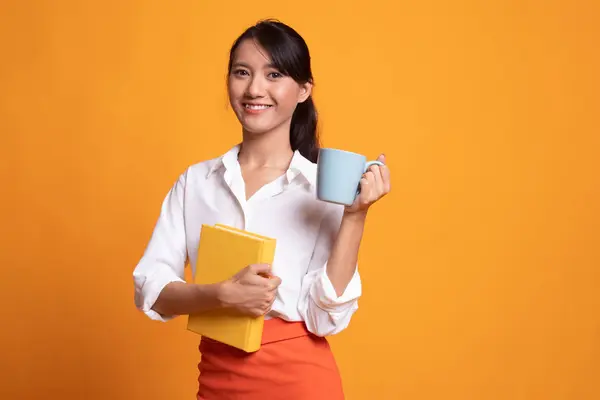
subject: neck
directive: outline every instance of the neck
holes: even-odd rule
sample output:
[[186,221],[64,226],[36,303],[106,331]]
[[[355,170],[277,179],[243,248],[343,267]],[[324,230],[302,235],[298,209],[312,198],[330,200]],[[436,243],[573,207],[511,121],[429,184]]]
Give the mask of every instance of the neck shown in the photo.
[[287,168],[293,156],[293,151],[290,144],[289,135],[289,128],[284,125],[272,131],[257,135],[243,131],[243,140],[238,157],[240,164],[255,168],[265,167],[270,168]]

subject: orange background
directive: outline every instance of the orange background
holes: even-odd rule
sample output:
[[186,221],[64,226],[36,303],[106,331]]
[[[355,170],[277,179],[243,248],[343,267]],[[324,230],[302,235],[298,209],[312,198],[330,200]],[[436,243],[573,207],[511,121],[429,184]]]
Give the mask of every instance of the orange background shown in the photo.
[[315,96],[322,118],[324,144],[362,152],[372,158],[385,151],[393,173],[394,191],[372,211],[360,256],[365,293],[350,329],[331,339],[342,372],[348,399],[533,399],[600,399],[600,289],[599,100],[598,6],[591,2],[390,2],[314,1],[269,3],[182,1],[2,1],[0,16],[0,115],[2,184],[1,265],[2,343],[0,399],[193,399],[196,387],[197,336],[185,330],[183,317],[167,324],[152,322],[134,308],[132,270],[146,245],[166,192],[187,165],[221,154],[240,139],[238,124],[226,104],[225,75],[228,47],[247,25],[263,17],[277,17],[299,29],[312,49],[317,86]]

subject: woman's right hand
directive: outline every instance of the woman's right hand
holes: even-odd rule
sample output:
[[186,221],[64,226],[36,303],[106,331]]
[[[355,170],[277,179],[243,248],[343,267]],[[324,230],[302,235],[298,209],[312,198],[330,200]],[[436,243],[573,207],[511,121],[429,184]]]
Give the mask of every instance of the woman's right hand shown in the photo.
[[222,304],[227,308],[233,308],[244,314],[258,317],[269,312],[275,298],[277,288],[281,283],[281,278],[271,275],[271,266],[267,264],[254,264],[246,267],[231,278],[221,284],[220,293],[219,297]]

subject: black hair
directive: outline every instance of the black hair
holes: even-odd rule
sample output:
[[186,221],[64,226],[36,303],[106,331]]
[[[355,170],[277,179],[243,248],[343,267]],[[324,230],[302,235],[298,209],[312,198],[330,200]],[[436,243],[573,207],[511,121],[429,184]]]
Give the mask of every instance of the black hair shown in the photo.
[[[234,53],[245,38],[254,40],[268,53],[275,68],[285,75],[290,77],[300,84],[310,83],[315,84],[312,74],[309,49],[303,38],[291,27],[277,20],[268,19],[261,21],[245,30],[235,41],[230,49],[228,71],[229,75],[231,71]],[[313,162],[317,161],[319,146],[317,127],[318,119],[315,105],[311,94],[304,102],[298,104],[292,116],[290,131],[290,143],[293,151],[297,150],[306,158]]]

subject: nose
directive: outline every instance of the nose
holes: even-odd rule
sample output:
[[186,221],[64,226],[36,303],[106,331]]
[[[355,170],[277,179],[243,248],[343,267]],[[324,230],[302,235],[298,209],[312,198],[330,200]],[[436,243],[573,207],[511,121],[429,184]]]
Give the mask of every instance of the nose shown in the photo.
[[264,97],[264,93],[265,87],[264,82],[260,75],[256,74],[249,81],[248,85],[246,89],[246,96],[253,98],[257,98]]

